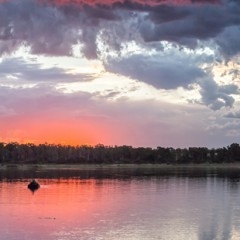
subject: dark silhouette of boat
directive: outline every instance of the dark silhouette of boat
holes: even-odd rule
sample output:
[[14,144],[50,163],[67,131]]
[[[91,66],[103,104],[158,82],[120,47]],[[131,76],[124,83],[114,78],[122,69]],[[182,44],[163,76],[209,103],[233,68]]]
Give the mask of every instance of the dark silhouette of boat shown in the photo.
[[28,188],[32,191],[34,191],[40,188],[40,184],[34,179],[28,184]]

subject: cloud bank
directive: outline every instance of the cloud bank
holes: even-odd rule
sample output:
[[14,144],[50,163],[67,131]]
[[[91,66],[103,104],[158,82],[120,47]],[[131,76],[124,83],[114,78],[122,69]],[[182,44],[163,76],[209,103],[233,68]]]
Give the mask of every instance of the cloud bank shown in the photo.
[[[60,136],[68,136],[72,142],[84,135],[86,142],[98,140],[107,143],[111,142],[110,132],[116,136],[114,143],[118,144],[129,137],[129,144],[153,145],[162,138],[168,146],[176,133],[178,141],[175,145],[184,145],[195,139],[201,143],[219,141],[224,135],[229,141],[233,135],[237,138],[239,111],[232,111],[239,100],[239,70],[235,67],[231,67],[229,62],[239,62],[240,44],[240,2],[236,0],[134,0],[130,1],[120,0],[91,1],[83,0],[8,0],[0,2],[0,110],[1,131],[10,131],[6,136],[20,136],[26,128],[30,133],[35,127],[44,126],[31,138],[40,138],[40,132],[53,130],[51,140],[58,130],[72,127],[68,134],[65,129]],[[61,92],[58,87],[60,82],[66,85],[69,83],[91,81],[95,78],[95,74],[73,74],[60,67],[45,68],[39,63],[27,62],[21,58],[15,58],[14,54],[22,47],[29,47],[31,56],[59,57],[64,56],[85,58],[90,61],[97,60],[103,65],[104,71],[127,77],[152,86],[160,94],[178,94],[181,90],[190,102],[172,104],[152,98],[152,100],[132,101],[128,95],[111,102],[107,97],[97,91],[89,93],[80,90],[69,93]],[[214,74],[214,69],[219,62],[228,68],[222,76]],[[109,95],[118,94],[119,88],[109,89]],[[96,139],[91,139],[87,137],[90,128]],[[234,121],[230,123],[231,127],[225,122],[230,119]],[[226,72],[233,72],[232,77]],[[54,126],[58,119],[60,123]],[[70,136],[76,136],[75,140]],[[29,120],[25,120],[28,115]]]

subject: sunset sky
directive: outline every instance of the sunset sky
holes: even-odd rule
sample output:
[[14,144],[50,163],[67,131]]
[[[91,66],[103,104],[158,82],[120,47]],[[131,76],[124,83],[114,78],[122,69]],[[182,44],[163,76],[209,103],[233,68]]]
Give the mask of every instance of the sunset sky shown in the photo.
[[234,0],[79,0],[0,0],[0,141],[6,142],[15,141],[19,142],[67,144],[79,145],[84,144],[94,145],[100,143],[107,145],[116,145],[185,147],[194,146],[221,147],[240,141],[240,0]]

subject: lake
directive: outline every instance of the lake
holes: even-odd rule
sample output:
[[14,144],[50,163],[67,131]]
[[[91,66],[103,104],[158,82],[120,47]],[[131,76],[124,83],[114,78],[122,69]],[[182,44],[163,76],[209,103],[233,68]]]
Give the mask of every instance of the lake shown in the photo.
[[[0,240],[6,240],[134,240],[217,240],[240,239],[240,171],[236,169],[183,168],[179,167],[160,168],[154,167],[145,168],[91,168],[76,169],[72,168],[50,169],[42,168],[20,169],[11,167],[0,170]],[[33,193],[26,186],[32,178],[36,178],[42,187]]]

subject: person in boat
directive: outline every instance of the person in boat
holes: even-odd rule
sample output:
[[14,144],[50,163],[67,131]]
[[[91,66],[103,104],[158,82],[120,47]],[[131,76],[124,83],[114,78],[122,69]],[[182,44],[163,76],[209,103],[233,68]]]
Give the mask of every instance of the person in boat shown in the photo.
[[40,189],[40,184],[34,179],[28,184],[28,188],[33,191],[38,189],[39,187]]

